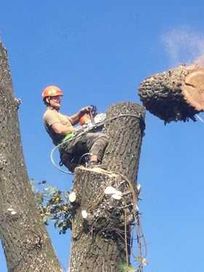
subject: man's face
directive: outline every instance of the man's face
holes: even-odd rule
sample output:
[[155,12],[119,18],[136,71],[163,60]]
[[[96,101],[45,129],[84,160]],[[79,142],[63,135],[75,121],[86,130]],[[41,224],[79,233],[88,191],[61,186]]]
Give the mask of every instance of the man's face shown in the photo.
[[51,107],[56,108],[54,109],[59,110],[61,105],[61,96],[54,96],[47,98],[50,100],[48,100]]

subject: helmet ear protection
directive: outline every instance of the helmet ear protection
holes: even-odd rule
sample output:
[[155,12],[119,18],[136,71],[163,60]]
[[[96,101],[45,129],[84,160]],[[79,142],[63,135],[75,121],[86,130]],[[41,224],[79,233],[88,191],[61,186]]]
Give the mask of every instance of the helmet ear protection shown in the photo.
[[48,86],[43,90],[42,95],[43,100],[45,101],[45,98],[55,96],[61,96],[63,95],[63,91],[58,87],[53,85],[49,85],[51,86]]

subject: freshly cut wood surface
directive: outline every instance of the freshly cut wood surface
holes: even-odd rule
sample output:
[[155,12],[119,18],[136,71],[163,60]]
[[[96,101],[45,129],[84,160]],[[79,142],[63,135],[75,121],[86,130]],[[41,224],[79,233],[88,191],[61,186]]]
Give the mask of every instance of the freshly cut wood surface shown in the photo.
[[187,75],[185,80],[185,84],[183,88],[183,94],[187,100],[189,104],[193,106],[197,111],[203,111],[204,109],[204,71],[203,67],[192,72],[188,75]]

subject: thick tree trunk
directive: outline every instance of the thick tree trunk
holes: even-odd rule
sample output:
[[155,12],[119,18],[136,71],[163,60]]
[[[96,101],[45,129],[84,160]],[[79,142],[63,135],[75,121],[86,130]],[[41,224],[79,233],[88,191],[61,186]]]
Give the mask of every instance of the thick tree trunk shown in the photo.
[[136,104],[130,103],[122,103],[111,107],[107,114],[107,118],[105,122],[105,129],[109,139],[109,143],[106,149],[102,164],[103,168],[88,168],[80,167],[76,168],[73,191],[76,195],[76,199],[73,203],[76,211],[73,221],[72,228],[73,240],[70,269],[71,272],[112,272],[116,272],[120,271],[120,266],[129,263],[130,251],[130,247],[131,225],[134,224],[135,212],[135,208],[137,200],[136,180],[143,133],[144,129],[144,108]]
[[152,113],[157,116],[163,120],[167,123],[171,121],[176,121],[181,120],[185,121],[190,119],[195,120],[194,115],[199,112],[204,110],[204,69],[195,65],[189,66],[180,66],[165,72],[156,74],[146,79],[140,84],[139,89],[139,93],[141,100],[146,108]]
[[0,42],[0,95],[1,99],[0,104],[0,233],[3,246],[6,257],[8,270],[10,272],[26,272],[30,271],[35,272],[40,271],[51,272],[57,272],[61,271],[60,267],[53,250],[49,239],[35,204],[35,200],[31,188],[27,174],[22,152],[17,111],[19,105],[19,101],[13,97],[12,90],[12,85],[11,78],[8,66],[7,53]]

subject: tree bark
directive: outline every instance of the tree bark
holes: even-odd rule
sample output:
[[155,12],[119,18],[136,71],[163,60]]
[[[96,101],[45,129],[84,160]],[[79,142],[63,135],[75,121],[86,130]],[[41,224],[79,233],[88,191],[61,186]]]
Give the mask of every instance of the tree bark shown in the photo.
[[194,115],[199,112],[204,110],[204,69],[196,65],[186,66],[182,65],[171,70],[156,74],[151,76],[147,78],[140,84],[139,89],[139,95],[143,104],[149,111],[163,120],[167,123],[171,121],[176,121],[181,120],[186,121],[190,119],[195,120]]
[[35,200],[30,185],[22,152],[21,142],[19,130],[19,124],[17,114],[17,110],[19,106],[19,100],[14,98],[12,90],[12,83],[8,65],[7,53],[0,42],[0,95],[1,99],[0,106],[0,122],[1,126],[0,133],[0,233],[9,272],[20,272],[24,271],[41,272],[57,272],[61,271],[59,264],[38,211],[35,205]]
[[[131,225],[134,224],[135,213],[135,208],[137,200],[136,179],[137,175],[140,152],[144,127],[144,107],[131,103],[122,103],[113,106],[109,109],[105,123],[105,131],[109,138],[109,143],[106,149],[101,166],[93,168],[77,167],[75,171],[75,176],[73,190],[76,195],[76,199],[73,204],[75,207],[75,213],[72,224],[72,231],[73,241],[70,265],[70,272],[96,272],[116,272],[120,271],[120,266],[130,262],[130,253],[131,247],[130,243],[131,235]],[[117,190],[115,194],[107,193],[111,188]]]

